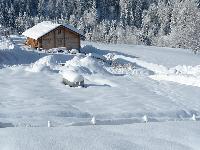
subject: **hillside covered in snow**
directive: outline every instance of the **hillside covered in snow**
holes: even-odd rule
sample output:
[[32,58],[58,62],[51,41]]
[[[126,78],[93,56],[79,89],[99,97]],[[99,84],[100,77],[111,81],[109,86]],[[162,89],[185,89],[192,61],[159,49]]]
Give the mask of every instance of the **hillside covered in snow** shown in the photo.
[[[200,139],[199,134],[200,128],[199,124],[200,116],[200,76],[200,62],[199,55],[195,55],[188,50],[140,46],[120,44],[115,45],[86,42],[82,43],[81,53],[73,54],[67,51],[58,54],[57,49],[50,50],[48,53],[43,51],[37,51],[23,45],[24,37],[16,36],[12,35],[11,40],[0,39],[0,138],[0,147],[4,150],[30,150],[39,149],[50,150],[56,149],[60,150],[68,148],[71,149],[136,149],[140,150],[153,149],[198,150]],[[78,74],[85,79],[85,87],[73,88],[63,84],[63,74],[69,73],[69,71]],[[47,128],[47,121],[51,122],[51,128]],[[95,123],[91,124],[91,119],[95,117]]]

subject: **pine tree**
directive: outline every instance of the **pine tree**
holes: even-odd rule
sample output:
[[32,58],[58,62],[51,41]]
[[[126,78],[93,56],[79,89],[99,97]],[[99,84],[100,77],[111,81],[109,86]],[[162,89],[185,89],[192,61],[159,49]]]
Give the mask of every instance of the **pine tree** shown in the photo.
[[198,4],[196,0],[185,0],[179,4],[175,4],[175,7],[173,12],[172,13],[172,27],[171,25],[172,30],[171,37],[173,42],[171,44],[175,45],[173,46],[175,47],[179,47],[188,48],[192,49],[195,53],[200,50],[200,44],[199,46],[200,39],[199,41],[200,29],[199,25],[200,23],[200,11],[198,7]]

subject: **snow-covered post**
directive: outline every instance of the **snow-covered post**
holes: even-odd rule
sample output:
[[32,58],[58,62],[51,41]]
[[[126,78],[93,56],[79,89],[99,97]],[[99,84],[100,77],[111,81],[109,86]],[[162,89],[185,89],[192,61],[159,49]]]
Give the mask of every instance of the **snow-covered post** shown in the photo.
[[194,113],[191,119],[194,121],[196,121],[196,115]]
[[63,75],[63,82],[65,85],[69,85],[71,87],[84,87],[84,77],[78,73],[74,71],[70,70],[66,70],[60,73]]
[[94,125],[96,125],[96,118],[94,117],[91,119],[91,123]]
[[142,118],[145,123],[149,122],[148,121],[148,119],[147,115],[144,115],[143,118]]
[[48,127],[51,127],[51,123],[52,122],[48,121]]

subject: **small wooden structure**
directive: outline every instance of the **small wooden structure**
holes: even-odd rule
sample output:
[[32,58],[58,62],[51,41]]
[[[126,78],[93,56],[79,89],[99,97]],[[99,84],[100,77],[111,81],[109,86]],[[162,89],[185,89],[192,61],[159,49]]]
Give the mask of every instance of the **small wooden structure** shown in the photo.
[[84,36],[82,32],[73,27],[69,25],[56,24],[48,21],[45,21],[38,24],[27,30],[23,33],[21,34],[27,37],[26,44],[27,45],[32,46],[30,47],[35,48],[50,49],[53,48],[64,47],[69,50],[74,49],[80,49],[80,41]]

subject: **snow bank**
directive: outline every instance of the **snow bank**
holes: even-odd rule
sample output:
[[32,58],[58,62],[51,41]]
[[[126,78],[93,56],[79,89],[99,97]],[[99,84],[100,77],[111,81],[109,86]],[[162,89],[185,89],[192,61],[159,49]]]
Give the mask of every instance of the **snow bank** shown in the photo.
[[36,61],[42,57],[43,57],[47,54],[42,54],[36,53],[38,52],[24,50],[24,49],[20,47],[15,45],[13,49],[9,49],[7,46],[7,49],[1,49],[0,52],[0,64],[3,65],[9,66],[16,65],[21,65],[25,64],[25,65],[36,62]]
[[65,54],[55,54],[51,55],[41,55],[42,58],[41,58],[37,61],[33,63],[28,67],[27,66],[26,71],[35,72],[45,71],[44,70],[59,72],[57,71],[55,71],[60,69],[60,64],[61,64],[67,61],[67,60],[71,60],[74,56]]
[[48,55],[50,56],[46,56],[40,59],[34,63],[30,65],[32,66],[26,68],[28,69],[25,70],[32,72],[38,72],[46,70],[50,71],[53,66],[55,65],[55,61],[53,55]]
[[106,66],[99,61],[95,59],[90,56],[75,56],[74,58],[70,60],[65,63],[65,67],[62,68],[65,70],[72,70],[81,74],[89,74],[87,75],[96,74],[102,74],[106,75],[110,74],[104,67]]
[[[133,62],[132,63],[132,58],[128,57],[122,55],[122,53],[117,52],[117,54],[115,53],[111,53],[111,51],[98,49],[90,45],[85,45],[81,50],[81,52],[87,54],[91,57],[102,62],[104,62],[112,66],[107,66],[106,69],[108,72],[114,75],[114,74],[135,75],[142,76],[146,76],[154,74],[154,72]],[[121,55],[119,55],[120,53]],[[129,61],[130,59],[131,61]]]

